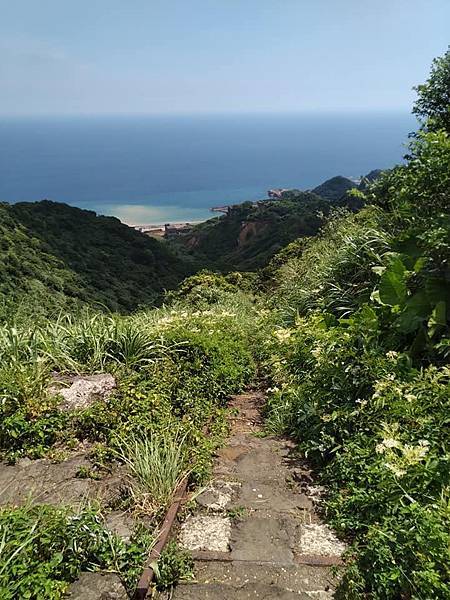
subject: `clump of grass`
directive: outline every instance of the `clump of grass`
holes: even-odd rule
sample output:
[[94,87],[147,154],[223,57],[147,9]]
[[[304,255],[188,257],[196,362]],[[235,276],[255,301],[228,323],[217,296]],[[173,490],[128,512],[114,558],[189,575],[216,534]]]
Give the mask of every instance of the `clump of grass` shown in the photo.
[[113,361],[123,365],[127,368],[136,370],[155,361],[166,353],[166,348],[162,340],[155,340],[150,331],[141,325],[135,317],[133,320],[117,319],[112,337],[108,344],[107,356]]
[[66,371],[80,373],[84,371],[89,371],[93,372],[103,370],[106,364],[105,347],[114,327],[113,318],[102,314],[95,315],[87,313],[79,315],[62,315],[53,322],[48,322],[40,331],[40,336],[42,348],[42,353],[58,371]]
[[146,512],[153,514],[170,503],[177,487],[188,472],[186,467],[187,459],[187,450],[186,435],[178,431],[172,432],[167,429],[160,432],[149,434],[129,434],[125,439],[121,439],[118,444],[118,456],[127,466],[133,478],[132,491],[136,505]]

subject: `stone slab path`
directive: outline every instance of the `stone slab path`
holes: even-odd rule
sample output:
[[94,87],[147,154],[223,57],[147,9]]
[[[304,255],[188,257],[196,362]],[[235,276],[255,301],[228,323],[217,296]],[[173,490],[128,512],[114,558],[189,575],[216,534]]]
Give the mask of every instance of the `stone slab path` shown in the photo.
[[237,600],[248,598],[291,600],[295,598],[325,600],[332,598],[334,581],[331,572],[332,565],[340,564],[340,556],[345,548],[329,528],[320,521],[315,507],[322,490],[314,485],[308,467],[295,457],[295,445],[287,439],[258,436],[262,429],[261,410],[265,398],[260,393],[253,392],[232,398],[231,409],[232,415],[231,434],[227,444],[217,455],[212,482],[197,498],[197,508],[182,523],[178,533],[179,542],[193,553],[195,561],[195,581],[179,584],[171,596],[176,600]]

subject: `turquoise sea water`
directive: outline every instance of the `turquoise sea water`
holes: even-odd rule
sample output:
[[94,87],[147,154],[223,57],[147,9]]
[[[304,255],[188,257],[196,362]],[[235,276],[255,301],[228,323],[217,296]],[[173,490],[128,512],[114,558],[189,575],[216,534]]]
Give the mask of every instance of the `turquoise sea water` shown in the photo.
[[408,133],[416,128],[414,118],[405,113],[349,113],[345,114],[327,114],[149,117],[116,117],[36,118],[0,120],[0,201],[31,201],[46,198],[117,216],[127,223],[155,223],[209,218],[211,206],[264,198],[267,189],[273,187],[311,188],[336,174],[357,177],[375,168],[388,168],[401,161]]

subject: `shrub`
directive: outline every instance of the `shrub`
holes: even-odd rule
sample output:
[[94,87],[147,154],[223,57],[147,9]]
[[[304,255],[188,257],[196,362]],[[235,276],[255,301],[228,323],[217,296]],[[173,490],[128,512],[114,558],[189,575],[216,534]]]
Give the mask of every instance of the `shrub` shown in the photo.
[[155,566],[156,582],[156,586],[158,590],[166,590],[171,588],[177,584],[180,580],[187,580],[193,577],[193,572],[194,564],[189,552],[183,549],[174,541],[170,541],[162,552]]
[[43,598],[50,600],[58,600],[63,597],[70,582],[74,581],[82,570],[113,569],[125,575],[127,571],[134,576],[137,567],[140,567],[154,540],[147,534],[138,533],[128,546],[104,527],[97,511],[92,508],[87,508],[79,513],[74,513],[65,508],[57,508],[46,505],[35,505],[18,508],[0,508],[0,594],[3,600],[12,600],[16,598]]
[[320,468],[322,480],[329,488],[326,510],[333,527],[355,541],[351,553],[354,563],[341,584],[342,597],[363,597],[368,592],[372,598],[444,598],[450,591],[446,583],[446,547],[450,541],[448,515],[445,510],[450,480],[448,438],[445,434],[450,396],[450,372],[447,367],[412,368],[410,356],[385,348],[385,338],[373,318],[375,312],[364,308],[353,317],[341,323],[332,318],[316,315],[298,321],[295,328],[277,330],[272,350],[277,389],[273,390],[269,405],[269,424],[275,430],[287,430],[296,436],[304,453]]

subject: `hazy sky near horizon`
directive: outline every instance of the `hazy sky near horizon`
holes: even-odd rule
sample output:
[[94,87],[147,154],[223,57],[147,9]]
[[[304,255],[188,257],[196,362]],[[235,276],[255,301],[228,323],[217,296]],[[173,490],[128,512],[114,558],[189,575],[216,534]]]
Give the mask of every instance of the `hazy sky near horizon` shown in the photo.
[[349,110],[409,110],[414,97],[411,87],[427,78],[432,58],[445,52],[450,39],[450,0],[252,0],[13,0],[0,0],[0,115],[32,115],[246,112],[334,111]]

